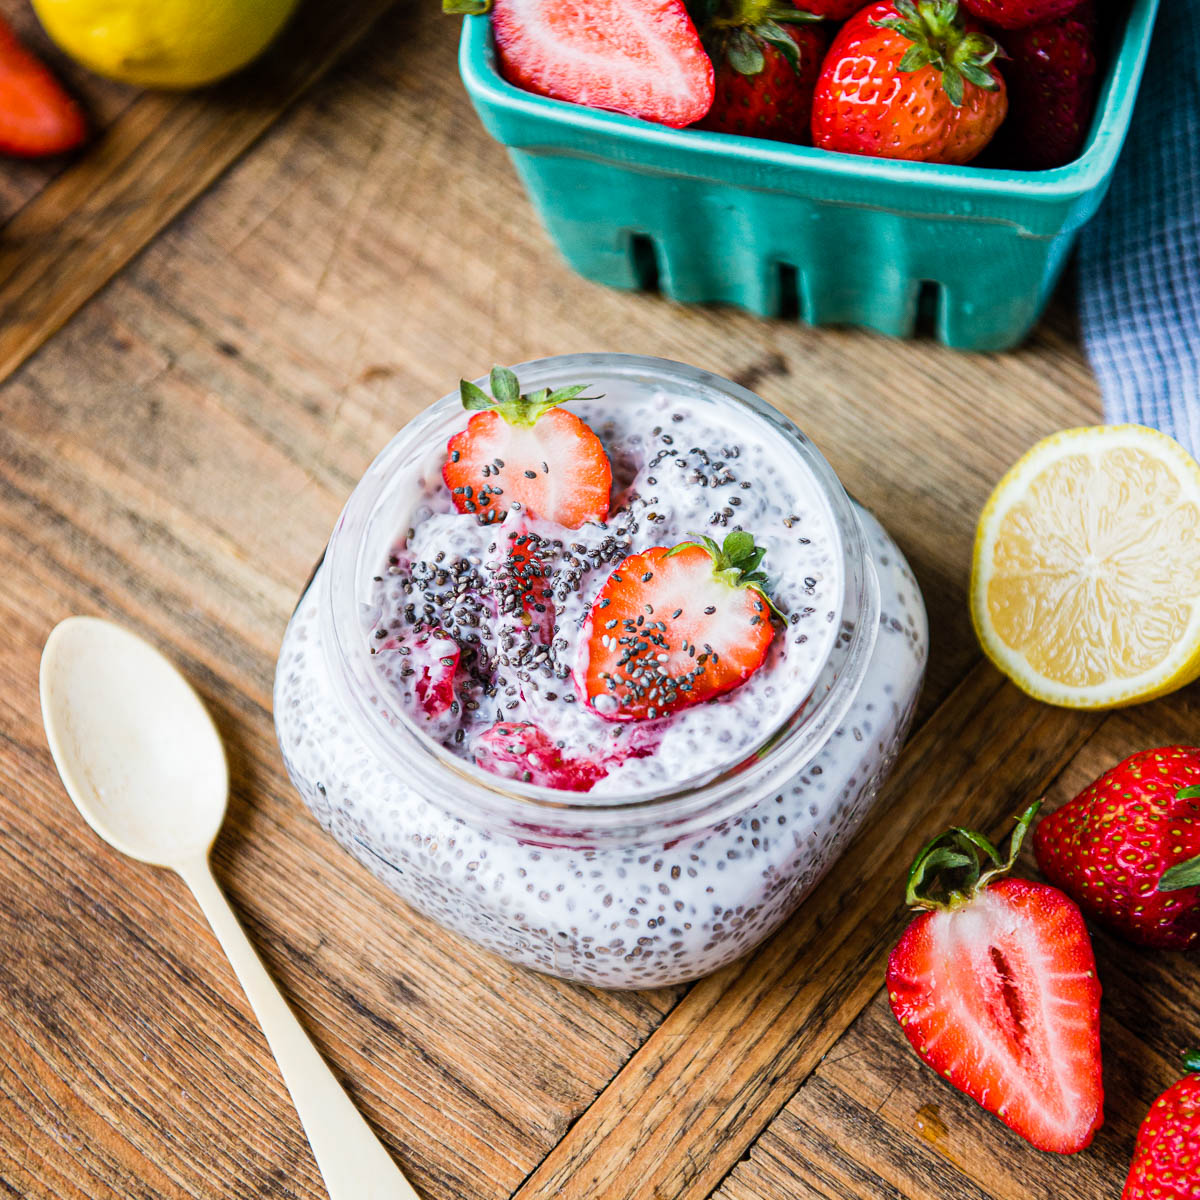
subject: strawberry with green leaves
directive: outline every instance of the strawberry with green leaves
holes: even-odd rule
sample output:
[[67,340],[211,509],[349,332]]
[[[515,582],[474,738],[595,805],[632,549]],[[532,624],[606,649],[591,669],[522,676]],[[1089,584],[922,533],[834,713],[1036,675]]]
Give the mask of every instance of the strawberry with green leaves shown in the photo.
[[919,854],[908,879],[907,903],[920,911],[891,953],[887,968],[887,990],[892,1009],[919,1058],[1040,1150],[1074,1154],[1088,1145],[1103,1119],[1099,1015],[1100,990],[1090,938],[1078,907],[1063,892],[1046,884],[1007,877],[1038,807],[1035,803],[1018,820],[1007,858],[982,834],[956,827],[934,840]]
[[1190,1073],[1166,1090],[1153,1104],[1138,1131],[1134,1154],[1122,1195],[1122,1200],[1200,1200],[1200,1049],[1185,1055],[1184,1066]]
[[777,0],[705,0],[704,5],[694,5],[703,41],[715,68],[715,100],[700,127],[716,131],[795,142],[809,141],[812,98],[825,47],[825,37],[813,17]]
[[461,381],[462,406],[472,414],[465,429],[449,438],[442,474],[458,512],[475,514],[484,523],[502,519],[511,509],[574,529],[589,521],[604,521],[609,509],[612,480],[611,466],[601,441],[584,421],[561,405],[582,395],[587,384],[522,394],[516,374],[504,367],[495,367],[490,375],[491,396],[471,381]]
[[814,146],[828,150],[868,156],[957,164],[971,162],[990,142],[1008,112],[1005,84],[993,61],[1001,51],[995,40],[964,19],[955,0],[881,0],[861,10],[842,27],[825,58],[815,91],[812,118]]
[[592,606],[583,631],[574,682],[581,697],[594,712],[609,721],[654,720],[740,687],[763,663],[773,638],[772,607],[766,592],[766,577],[759,569],[765,552],[748,532],[730,532],[721,546],[703,535],[672,548],[655,547],[624,559],[605,582]]
[[1135,942],[1156,947],[1183,949],[1200,944],[1200,747],[1169,746],[1140,752],[1125,759],[1040,823],[1034,838],[1034,850],[1042,875],[1072,896],[1087,914]]

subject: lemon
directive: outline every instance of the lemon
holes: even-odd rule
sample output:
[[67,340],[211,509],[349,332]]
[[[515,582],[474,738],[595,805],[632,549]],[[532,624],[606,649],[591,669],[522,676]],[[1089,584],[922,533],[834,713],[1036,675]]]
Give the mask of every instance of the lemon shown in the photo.
[[1176,441],[1157,431],[1134,424],[1070,429],[1039,442],[1003,478],[986,504],[977,529],[970,591],[972,619],[985,653],[1024,691],[1049,703],[1078,708],[1110,708],[1146,700],[1175,690],[1200,676],[1200,466]]
[[33,7],[50,37],[67,53],[97,73],[135,85],[154,88],[187,88],[206,84],[240,69],[263,51],[284,24],[298,0],[33,0]]

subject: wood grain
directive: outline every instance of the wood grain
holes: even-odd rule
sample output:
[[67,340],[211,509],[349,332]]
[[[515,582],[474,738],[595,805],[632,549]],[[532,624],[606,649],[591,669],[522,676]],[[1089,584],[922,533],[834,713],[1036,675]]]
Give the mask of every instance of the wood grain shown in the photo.
[[322,76],[371,26],[394,0],[366,0],[342,6],[327,0],[307,0],[269,53],[248,71],[201,94],[141,93],[115,119],[98,129],[86,153],[34,193],[5,225],[0,245],[0,381],[12,372],[263,133],[298,96]]
[[[520,1197],[631,1196],[662,1198],[709,1194],[878,987],[885,955],[903,923],[898,884],[918,849],[966,808],[992,820],[1011,809],[1013,792],[1037,791],[1054,777],[1086,737],[1090,722],[1031,702],[989,668],[980,667],[955,691],[907,747],[874,816],[847,851],[843,867],[764,948],[743,963],[694,986],[516,1196]],[[635,1182],[625,1172],[631,1149],[643,1160]]]
[[[603,291],[568,273],[544,237],[501,150],[484,136],[454,74],[456,25],[428,6],[395,6],[346,60],[284,113],[284,105],[332,56],[316,45],[204,97],[137,97],[104,147],[33,198],[6,231],[15,265],[0,298],[22,331],[0,335],[0,555],[0,687],[0,1186],[27,1197],[321,1196],[300,1128],[243,999],[190,901],[173,879],[117,858],[75,819],[53,775],[35,711],[37,654],[53,622],[72,612],[107,613],[148,633],[187,669],[212,707],[230,747],[235,797],[217,852],[218,873],[306,1025],[422,1193],[436,1198],[566,1195],[703,1197],[719,1184],[772,1200],[793,1194],[787,1174],[746,1174],[785,1138],[806,1079],[832,1093],[817,1062],[873,999],[882,955],[899,921],[897,884],[912,848],[950,815],[991,822],[1081,757],[1098,720],[1035,706],[978,664],[963,596],[975,517],[995,479],[1038,436],[1097,418],[1098,403],[1064,300],[1017,354],[963,357],[925,341],[900,342]],[[409,912],[323,837],[292,794],[275,747],[269,712],[273,661],[290,609],[355,479],[400,424],[466,376],[503,362],[581,349],[618,349],[688,360],[749,383],[804,426],[856,496],[880,513],[913,561],[930,609],[935,638],[922,721],[847,876],[838,876],[759,954],[692,989],[605,996],[512,969]],[[312,4],[299,31],[347,41],[384,2],[341,13]],[[853,1137],[842,1157],[865,1195],[904,1195],[858,1160]],[[842,1195],[840,1178],[817,1159],[795,1195]],[[829,1113],[855,1098],[819,1105],[827,1142],[851,1136]],[[1153,985],[1180,1001],[1164,972]]]
[[[83,105],[94,139],[112,125],[138,95],[135,89],[104,79],[89,72],[59,52],[42,29],[27,0],[0,0],[0,16],[9,22],[23,42],[45,62],[63,84]],[[7,158],[0,160],[0,226],[62,173],[73,168],[85,154],[86,150],[80,154],[35,160]]]
[[[1096,927],[1092,934],[1102,986],[1102,1038],[1106,1121],[1089,1150],[1067,1157],[1040,1153],[917,1061],[895,1023],[880,991],[717,1193],[720,1200],[809,1193],[846,1200],[873,1200],[886,1195],[935,1200],[951,1195],[969,1200],[1044,1200],[1053,1196],[1112,1197],[1120,1195],[1139,1123],[1155,1097],[1180,1075],[1182,1053],[1200,1040],[1200,964],[1194,955],[1137,948]],[[1108,717],[1080,748],[1046,792],[1045,812],[1051,812],[1124,756],[1151,745],[1195,741],[1195,689],[1181,696]],[[1013,797],[1019,807],[1042,789],[1033,786]],[[1037,874],[1028,847],[1020,865],[1024,873]]]

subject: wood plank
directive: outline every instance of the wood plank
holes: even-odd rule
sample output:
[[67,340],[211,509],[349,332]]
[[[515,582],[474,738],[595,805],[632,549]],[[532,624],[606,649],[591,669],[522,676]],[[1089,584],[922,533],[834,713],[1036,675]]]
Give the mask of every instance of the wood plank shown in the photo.
[[[851,331],[823,331],[600,290],[568,273],[544,237],[501,150],[484,136],[454,75],[455,23],[416,5],[387,14],[361,48],[298,104],[0,389],[0,553],[19,567],[0,579],[0,816],[26,854],[0,871],[15,893],[0,909],[0,970],[12,977],[4,1012],[17,1070],[0,1077],[0,1181],[29,1196],[321,1194],[301,1133],[246,1007],[188,899],[171,880],[124,862],[97,845],[72,815],[52,777],[34,706],[37,650],[54,621],[72,611],[108,613],[150,632],[197,680],[230,743],[236,785],[229,828],[217,847],[218,872],[300,1014],[423,1193],[444,1197],[545,1193],[563,1157],[538,1165],[558,1141],[613,1194],[704,1195],[802,1081],[822,1049],[871,997],[870,968],[885,946],[894,865],[951,802],[999,813],[1005,786],[1039,786],[1080,733],[978,670],[912,746],[875,824],[881,840],[865,849],[878,905],[833,885],[758,957],[697,987],[661,1030],[679,992],[604,997],[511,969],[407,911],[332,846],[298,805],[280,765],[268,715],[273,659],[292,603],[352,484],[395,428],[466,374],[541,354],[596,347],[666,355],[743,378],[803,424],[855,494],[879,512],[910,555],[929,601],[936,641],[923,713],[932,713],[978,659],[962,596],[975,516],[995,477],[1038,435],[1095,417],[1097,398],[1062,307],[1017,355],[971,356]],[[86,1031],[78,1048],[60,1046],[43,1015],[79,963],[89,963],[90,985],[57,1001],[62,1025]],[[974,722],[1008,731],[989,750]],[[78,264],[94,275],[93,245],[84,238]],[[637,1153],[647,1182],[618,1172]],[[695,1080],[685,1061],[693,1047],[708,1077]]]
[[[124,1195],[127,1177],[152,1178],[154,1162],[172,1163],[170,1178],[145,1184],[147,1195],[259,1194],[279,1166],[296,1196],[322,1195],[288,1100],[243,998],[190,900],[173,878],[122,859],[91,836],[64,799],[44,747],[35,702],[38,651],[52,623],[72,611],[99,611],[146,630],[170,631],[170,650],[199,686],[227,740],[233,777],[232,811],[216,850],[217,869],[277,978],[362,1106],[427,1195],[507,1196],[672,1004],[675,992],[605,996],[523,972],[466,945],[411,912],[330,843],[294,798],[274,745],[269,708],[273,650],[220,625],[220,589],[206,607],[197,603],[209,566],[202,531],[159,513],[171,532],[140,517],[150,499],[128,508],[83,474],[73,455],[49,454],[11,430],[0,435],[0,453],[10,469],[0,484],[0,555],[31,564],[20,580],[0,580],[0,635],[4,664],[0,720],[9,754],[0,756],[0,813],[5,817],[0,972],[11,984],[6,1007],[12,1037],[13,1115],[1,1143],[39,1131],[24,1171],[9,1169],[24,1195]],[[64,1162],[95,1116],[121,1130],[124,1141],[103,1157]],[[17,1090],[24,1078],[71,1081],[72,1108],[58,1093]],[[65,1164],[55,1191],[33,1173],[45,1155]],[[153,541],[175,570],[165,573],[145,545]],[[281,597],[273,619],[278,632],[290,601]]]
[[0,381],[9,375],[260,136],[308,88],[349,50],[394,0],[366,0],[349,6],[317,0],[304,4],[269,53],[245,73],[201,93],[142,93],[103,131],[80,159],[50,181],[7,222],[0,245]]
[[[920,1064],[897,1027],[881,990],[716,1193],[720,1200],[791,1193],[848,1200],[876,1200],[883,1196],[935,1200],[951,1195],[968,1200],[1039,1200],[1066,1195],[1088,1198],[1120,1194],[1138,1125],[1155,1096],[1179,1076],[1182,1053],[1200,1040],[1200,964],[1193,955],[1138,948],[1097,927],[1092,933],[1102,986],[1102,1036],[1106,1100],[1104,1125],[1087,1151],[1068,1157],[1039,1153],[993,1117]],[[1107,717],[1047,791],[1045,811],[1052,811],[1122,757],[1146,746],[1194,740],[1196,691]],[[1037,873],[1030,850],[1020,863],[1025,873]],[[1018,807],[1038,794],[1034,787],[1013,800]]]
[[[905,921],[897,885],[919,847],[964,810],[992,821],[1011,808],[1013,795],[1042,789],[1075,753],[1099,719],[1038,706],[986,667],[980,667],[959,687],[907,747],[874,815],[847,852],[842,882],[822,887],[774,938],[748,960],[695,985],[516,1194],[520,1200],[544,1197],[708,1195],[877,989],[885,953]],[[638,1156],[637,1179],[628,1177],[630,1154]]]

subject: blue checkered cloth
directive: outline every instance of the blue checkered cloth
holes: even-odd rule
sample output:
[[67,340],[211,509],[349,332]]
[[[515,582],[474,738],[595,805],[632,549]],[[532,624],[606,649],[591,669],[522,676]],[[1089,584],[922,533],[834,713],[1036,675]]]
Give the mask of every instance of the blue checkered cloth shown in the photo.
[[1166,0],[1161,8],[1130,133],[1104,206],[1082,233],[1079,256],[1081,319],[1085,347],[1101,386],[1107,421],[1148,424],[1169,433],[1200,458],[1200,0]]

